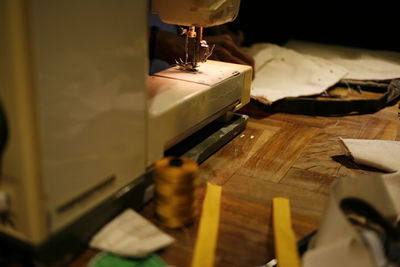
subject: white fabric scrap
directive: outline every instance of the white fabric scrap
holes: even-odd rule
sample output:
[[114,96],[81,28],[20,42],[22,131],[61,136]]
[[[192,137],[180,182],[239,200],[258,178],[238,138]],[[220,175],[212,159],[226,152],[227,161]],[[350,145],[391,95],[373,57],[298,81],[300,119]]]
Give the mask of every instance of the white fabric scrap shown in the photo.
[[319,94],[335,84],[347,74],[347,70],[341,66],[321,58],[314,57],[298,53],[293,50],[268,43],[260,43],[252,46],[248,51],[255,58],[255,78],[253,82],[253,87],[251,91],[251,97],[263,103],[268,104],[287,97],[292,97],[305,96]]
[[90,242],[90,247],[109,252],[122,256],[129,257],[143,257],[157,250],[165,247],[174,242],[173,238],[160,230],[150,222],[131,209],[128,209],[107,224],[94,236]]
[[392,199],[398,215],[398,219],[396,220],[400,221],[400,171],[397,171],[399,172],[382,175],[386,187]]
[[380,140],[350,139],[345,139],[339,138],[340,143],[344,148],[347,155],[352,157],[356,163],[376,168],[391,173],[382,175],[382,178],[396,209],[398,214],[400,214],[400,141]]
[[341,46],[316,43],[294,40],[288,42],[285,46],[305,55],[320,57],[342,66],[348,70],[348,74],[344,77],[345,79],[364,80],[385,80],[389,79],[400,78],[400,53],[392,51],[383,51]]
[[352,139],[344,139],[340,138],[341,143],[344,147],[347,155],[352,157],[356,163],[372,167],[388,172],[395,172],[400,170],[400,141],[380,140]]
[[370,248],[360,234],[359,230],[351,224],[341,209],[341,201],[349,197],[363,200],[372,205],[384,218],[395,218],[399,214],[395,207],[396,203],[394,197],[390,196],[382,176],[376,175],[363,175],[365,176],[347,177],[343,177],[339,178],[332,184],[328,200],[319,227],[318,232],[302,258],[302,267],[309,267],[377,267],[377,265]]

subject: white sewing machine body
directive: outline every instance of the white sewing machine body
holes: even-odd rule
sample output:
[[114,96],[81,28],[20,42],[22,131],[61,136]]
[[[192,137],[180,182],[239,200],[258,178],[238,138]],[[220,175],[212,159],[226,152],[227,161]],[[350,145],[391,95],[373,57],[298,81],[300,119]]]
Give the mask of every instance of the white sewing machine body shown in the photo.
[[199,66],[199,73],[184,73],[173,69],[148,77],[148,52],[147,1],[112,1],[100,0],[92,1],[10,0],[1,2],[0,10],[0,33],[4,38],[0,45],[0,99],[3,104],[8,122],[9,138],[2,160],[0,188],[8,197],[9,223],[0,223],[0,232],[32,245],[39,245],[66,228],[107,200],[119,197],[129,191],[137,179],[144,176],[154,162],[162,157],[164,150],[228,111],[233,111],[248,102],[251,79],[251,68],[247,66],[211,61]]
[[149,104],[148,159],[148,166],[162,157],[164,150],[169,148],[204,126],[228,112],[235,111],[244,105],[249,102],[250,97],[251,71],[251,67],[243,65],[232,64],[210,60],[200,66],[198,72],[183,72],[175,67],[155,74],[148,79],[148,87],[150,99]]

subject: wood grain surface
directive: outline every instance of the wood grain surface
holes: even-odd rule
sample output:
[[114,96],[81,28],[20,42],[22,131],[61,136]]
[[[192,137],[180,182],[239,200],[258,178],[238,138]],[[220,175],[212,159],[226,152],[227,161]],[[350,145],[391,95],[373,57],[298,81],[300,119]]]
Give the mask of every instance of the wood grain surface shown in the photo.
[[[398,105],[388,107],[374,114],[333,117],[311,116],[287,114],[269,114],[251,103],[239,111],[250,116],[246,130],[200,165],[200,175],[203,182],[210,181],[222,186],[221,213],[215,267],[233,267],[260,266],[274,257],[271,213],[272,197],[286,197],[290,199],[294,230],[298,239],[303,238],[318,228],[332,182],[339,177],[370,173],[379,171],[363,166],[359,166],[346,156],[338,142],[338,138],[352,138],[394,140],[400,141],[400,121],[398,117]],[[179,230],[162,229],[176,238],[176,242],[168,248],[158,252],[168,265],[180,267],[190,266],[198,226],[196,222],[189,227]],[[80,266],[97,252],[89,249],[73,262],[70,266]],[[149,203],[140,213],[155,223],[153,203]],[[363,96],[371,96],[374,94],[363,92]],[[360,97],[352,90],[353,97]]]

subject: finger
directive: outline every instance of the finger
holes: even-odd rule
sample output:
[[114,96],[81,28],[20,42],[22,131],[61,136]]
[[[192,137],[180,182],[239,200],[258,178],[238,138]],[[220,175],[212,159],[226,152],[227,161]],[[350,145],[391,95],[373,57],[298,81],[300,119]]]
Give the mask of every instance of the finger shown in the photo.
[[226,35],[221,35],[216,38],[210,39],[211,43],[213,40],[216,44],[216,46],[221,46],[228,50],[232,55],[240,59],[245,62],[245,65],[249,65],[253,67],[254,68],[254,58],[246,53],[236,45],[232,38],[232,36],[225,34]]
[[[232,55],[229,51],[222,47],[217,47],[214,49],[214,53],[210,57],[210,59],[216,60],[233,63],[247,65],[249,65],[241,59]],[[252,78],[254,81],[255,75],[254,66],[252,66]]]
[[253,57],[249,55],[242,50],[238,47],[232,42],[224,42],[222,43],[224,47],[225,48],[230,51],[231,54],[236,57],[241,59],[241,60],[245,62],[246,65],[249,65],[253,67],[254,69],[254,61]]

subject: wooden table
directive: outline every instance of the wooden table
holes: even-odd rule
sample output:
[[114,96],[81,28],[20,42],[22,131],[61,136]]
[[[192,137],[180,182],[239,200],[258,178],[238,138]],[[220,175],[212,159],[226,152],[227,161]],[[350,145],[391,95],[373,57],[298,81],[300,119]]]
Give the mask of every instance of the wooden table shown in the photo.
[[[351,159],[345,156],[338,142],[338,137],[364,139],[400,140],[400,123],[397,105],[386,108],[374,114],[336,117],[329,117],[283,114],[268,114],[257,106],[250,104],[240,111],[250,116],[246,130],[226,145],[200,165],[200,176],[203,181],[210,181],[222,186],[221,213],[215,267],[241,267],[262,265],[274,257],[272,228],[271,201],[273,197],[285,197],[290,199],[294,231],[299,240],[318,228],[332,182],[339,177],[368,173],[377,171],[354,163]],[[168,265],[180,267],[190,266],[197,230],[198,222],[182,230],[162,229],[177,239],[177,243],[158,253]],[[80,266],[97,252],[89,249],[70,266]],[[154,214],[154,207],[151,202],[140,212],[155,223]],[[356,92],[352,90],[353,97],[358,97]],[[373,96],[373,92],[362,95]]]

